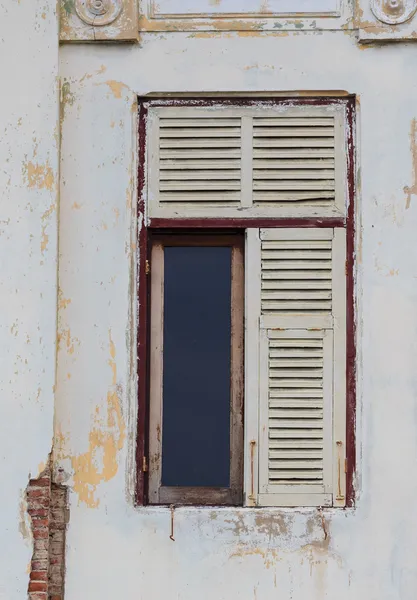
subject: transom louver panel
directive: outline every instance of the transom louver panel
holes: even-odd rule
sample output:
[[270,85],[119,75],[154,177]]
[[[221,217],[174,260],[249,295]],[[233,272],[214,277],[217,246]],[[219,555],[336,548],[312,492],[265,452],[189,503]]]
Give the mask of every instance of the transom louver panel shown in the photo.
[[311,314],[320,315],[331,314],[332,306],[332,239],[278,239],[270,241],[262,240],[262,263],[261,304],[262,314],[271,314],[279,316],[285,314]]
[[217,204],[237,205],[240,201],[241,179],[241,118],[213,117],[179,118],[159,118],[159,199],[161,203],[198,203],[206,205]]
[[322,338],[306,337],[269,339],[269,351],[268,432],[268,482],[272,485],[300,485],[323,484],[323,362],[324,358]]
[[335,136],[334,117],[286,117],[261,118],[255,117],[253,123],[253,203],[296,203],[302,205],[313,205],[328,206],[335,201]]

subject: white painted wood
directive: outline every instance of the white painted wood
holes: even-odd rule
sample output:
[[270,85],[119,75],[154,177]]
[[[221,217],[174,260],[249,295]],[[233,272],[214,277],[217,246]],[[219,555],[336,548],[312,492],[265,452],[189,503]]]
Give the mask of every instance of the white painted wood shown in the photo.
[[241,148],[242,156],[242,187],[241,206],[247,208],[253,206],[253,191],[252,193],[253,184],[253,118],[249,116],[242,116],[242,144]]
[[[262,268],[260,334],[260,389],[259,456],[259,503],[265,501],[267,505],[288,505],[285,499],[287,494],[291,494],[291,504],[295,505],[294,495],[307,500],[305,494],[313,494],[310,505],[315,505],[314,494],[330,494],[335,505],[343,505],[345,493],[344,475],[341,471],[345,456],[345,441],[346,383],[345,379],[346,361],[346,338],[345,229],[270,228],[260,230]],[[326,287],[313,288],[316,281]],[[308,279],[310,285],[303,289],[303,282]],[[336,441],[336,432],[343,437]],[[271,280],[275,285],[269,288]]]
[[[334,492],[333,479],[333,460],[334,438],[333,421],[335,412],[336,404],[334,397],[334,383],[335,357],[333,345],[333,331],[325,330],[323,337],[323,430],[324,434],[323,439],[323,480],[325,492],[330,493]],[[346,410],[346,405],[343,401],[341,410]]]
[[163,344],[164,288],[164,250],[162,244],[154,244],[152,248],[151,265],[151,293],[150,354],[150,396],[149,409],[150,413],[149,428],[149,503],[156,503],[160,501],[159,494],[161,485],[162,463],[162,422],[163,400]]
[[259,317],[261,310],[261,299],[260,295],[261,283],[261,246],[259,236],[259,229],[247,229],[246,233],[245,256],[245,371],[244,452],[244,505],[249,506],[257,505],[258,479],[258,440],[259,430],[258,426],[259,414],[259,372],[260,368],[259,355],[260,350],[259,341],[260,336],[259,323]]
[[346,500],[346,476],[345,469],[346,447],[346,317],[346,232],[342,229],[338,228],[334,230],[333,255],[334,266],[333,271],[333,299],[334,339],[334,373],[333,378],[334,382],[333,399],[334,403],[333,410],[334,443],[333,454],[333,473],[335,493],[334,502],[335,506],[345,506]]
[[[346,149],[342,108],[338,104],[327,106],[274,106],[258,104],[250,107],[224,106],[220,104],[209,107],[150,107],[149,119],[158,118],[159,126],[153,124],[150,140],[152,160],[148,165],[151,170],[149,210],[150,217],[180,218],[223,217],[286,217],[343,216],[345,212],[346,178]],[[154,156],[156,152],[159,157],[159,165]]]

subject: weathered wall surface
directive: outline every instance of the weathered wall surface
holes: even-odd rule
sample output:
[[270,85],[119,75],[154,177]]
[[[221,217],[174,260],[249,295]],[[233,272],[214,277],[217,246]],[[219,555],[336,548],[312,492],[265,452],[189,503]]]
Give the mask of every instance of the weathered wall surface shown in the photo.
[[59,109],[58,104],[58,30],[55,0],[1,0],[0,5],[0,79],[1,83],[0,140],[0,262],[1,402],[2,410],[0,423],[1,489],[0,599],[15,600],[26,597],[32,548],[30,524],[26,511],[25,489],[30,477],[37,477],[45,466],[52,446],[55,372],[57,249],[57,218]]
[[[417,226],[417,86],[415,71],[417,47],[410,44],[359,48],[353,34],[328,32],[296,34],[182,33],[143,35],[139,46],[63,46],[60,65],[64,88],[61,174],[59,340],[56,420],[56,458],[70,487],[71,516],[67,540],[66,600],[116,598],[202,600],[307,599],[414,600],[417,588],[417,513],[414,508],[417,491],[417,312],[417,256],[415,231]],[[359,165],[357,265],[358,321],[358,497],[356,509],[344,510],[208,509],[184,508],[175,510],[175,542],[170,541],[170,510],[156,507],[135,508],[133,502],[136,393],[135,368],[135,247],[136,96],[153,92],[345,90],[358,95]]]

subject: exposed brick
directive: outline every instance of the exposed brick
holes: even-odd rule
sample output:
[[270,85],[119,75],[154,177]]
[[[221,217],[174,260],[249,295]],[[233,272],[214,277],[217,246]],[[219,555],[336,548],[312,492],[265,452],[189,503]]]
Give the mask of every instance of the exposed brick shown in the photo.
[[29,482],[29,488],[32,488],[43,487],[45,486],[50,488],[51,482],[50,476],[43,476],[45,477],[40,477],[36,479],[31,479]]
[[40,509],[36,508],[32,508],[29,506],[27,510],[28,514],[33,518],[34,517],[48,517],[49,515],[49,510],[44,508]]
[[67,502],[67,488],[51,483],[49,466],[39,479],[30,480],[26,493],[28,507],[27,511],[31,518],[33,541],[33,552],[29,579],[28,594],[29,600],[63,600],[64,592],[65,557],[65,532],[68,515]]
[[47,592],[47,582],[45,581],[30,581],[28,591],[31,592]]
[[[34,581],[47,581],[48,575],[48,574],[47,570],[36,571],[32,570],[30,574],[30,579]],[[33,562],[32,564],[32,569],[33,567]]]
[[46,558],[42,560],[32,560],[31,567],[32,565],[32,570],[37,571],[47,571],[48,569],[48,561]]

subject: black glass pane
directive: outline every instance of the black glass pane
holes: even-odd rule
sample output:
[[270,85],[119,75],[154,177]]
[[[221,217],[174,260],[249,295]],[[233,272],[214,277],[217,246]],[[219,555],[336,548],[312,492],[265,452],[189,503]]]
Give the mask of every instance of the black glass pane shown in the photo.
[[191,247],[164,247],[164,312],[163,379],[162,486],[195,486],[230,487],[230,405],[231,321],[231,247]]

